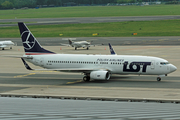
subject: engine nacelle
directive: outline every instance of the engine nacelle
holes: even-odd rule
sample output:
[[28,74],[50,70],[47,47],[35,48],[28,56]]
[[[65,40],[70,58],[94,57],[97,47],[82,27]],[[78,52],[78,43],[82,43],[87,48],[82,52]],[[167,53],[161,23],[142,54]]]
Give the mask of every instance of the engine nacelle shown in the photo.
[[104,80],[109,80],[110,76],[110,73],[107,71],[93,71],[90,73],[90,77],[91,79]]

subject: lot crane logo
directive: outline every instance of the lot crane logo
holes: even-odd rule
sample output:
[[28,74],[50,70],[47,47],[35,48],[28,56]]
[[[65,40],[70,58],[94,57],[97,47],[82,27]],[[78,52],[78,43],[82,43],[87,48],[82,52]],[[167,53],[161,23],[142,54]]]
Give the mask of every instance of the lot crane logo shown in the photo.
[[22,39],[26,41],[23,41],[23,43],[24,49],[29,50],[33,48],[35,44],[35,40],[36,41],[34,37],[32,35],[30,31],[26,31],[22,33]]

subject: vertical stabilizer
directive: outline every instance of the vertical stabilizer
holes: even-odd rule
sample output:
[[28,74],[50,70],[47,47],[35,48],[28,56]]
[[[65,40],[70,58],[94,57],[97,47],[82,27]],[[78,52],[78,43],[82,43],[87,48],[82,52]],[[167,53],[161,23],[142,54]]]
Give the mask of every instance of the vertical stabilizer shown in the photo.
[[70,45],[72,45],[73,41],[69,39],[68,40]]
[[115,51],[113,49],[110,43],[109,42],[109,47],[111,55],[116,55]]
[[41,47],[41,45],[39,43],[27,27],[23,22],[19,22],[18,24],[20,32],[21,37],[23,44],[26,55],[34,55],[49,54],[54,54],[56,53],[47,50]]

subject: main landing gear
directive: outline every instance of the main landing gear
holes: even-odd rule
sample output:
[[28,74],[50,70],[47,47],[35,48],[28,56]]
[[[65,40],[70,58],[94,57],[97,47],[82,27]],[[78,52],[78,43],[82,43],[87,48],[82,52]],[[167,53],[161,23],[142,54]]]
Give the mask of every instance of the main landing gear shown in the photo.
[[162,80],[161,79],[160,77],[157,77],[157,80],[158,82]]
[[87,47],[87,51],[89,48],[90,47]]
[[83,79],[83,81],[87,82],[90,81],[90,76],[84,76]]

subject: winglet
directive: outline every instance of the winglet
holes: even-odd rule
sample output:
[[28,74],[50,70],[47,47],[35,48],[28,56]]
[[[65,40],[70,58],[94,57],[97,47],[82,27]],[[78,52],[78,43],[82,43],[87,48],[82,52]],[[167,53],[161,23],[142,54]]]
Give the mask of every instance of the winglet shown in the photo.
[[116,55],[116,54],[112,47],[110,43],[108,43],[109,45],[109,47],[111,55]]
[[26,62],[23,58],[21,58],[26,68],[26,69],[31,70],[33,70]]

